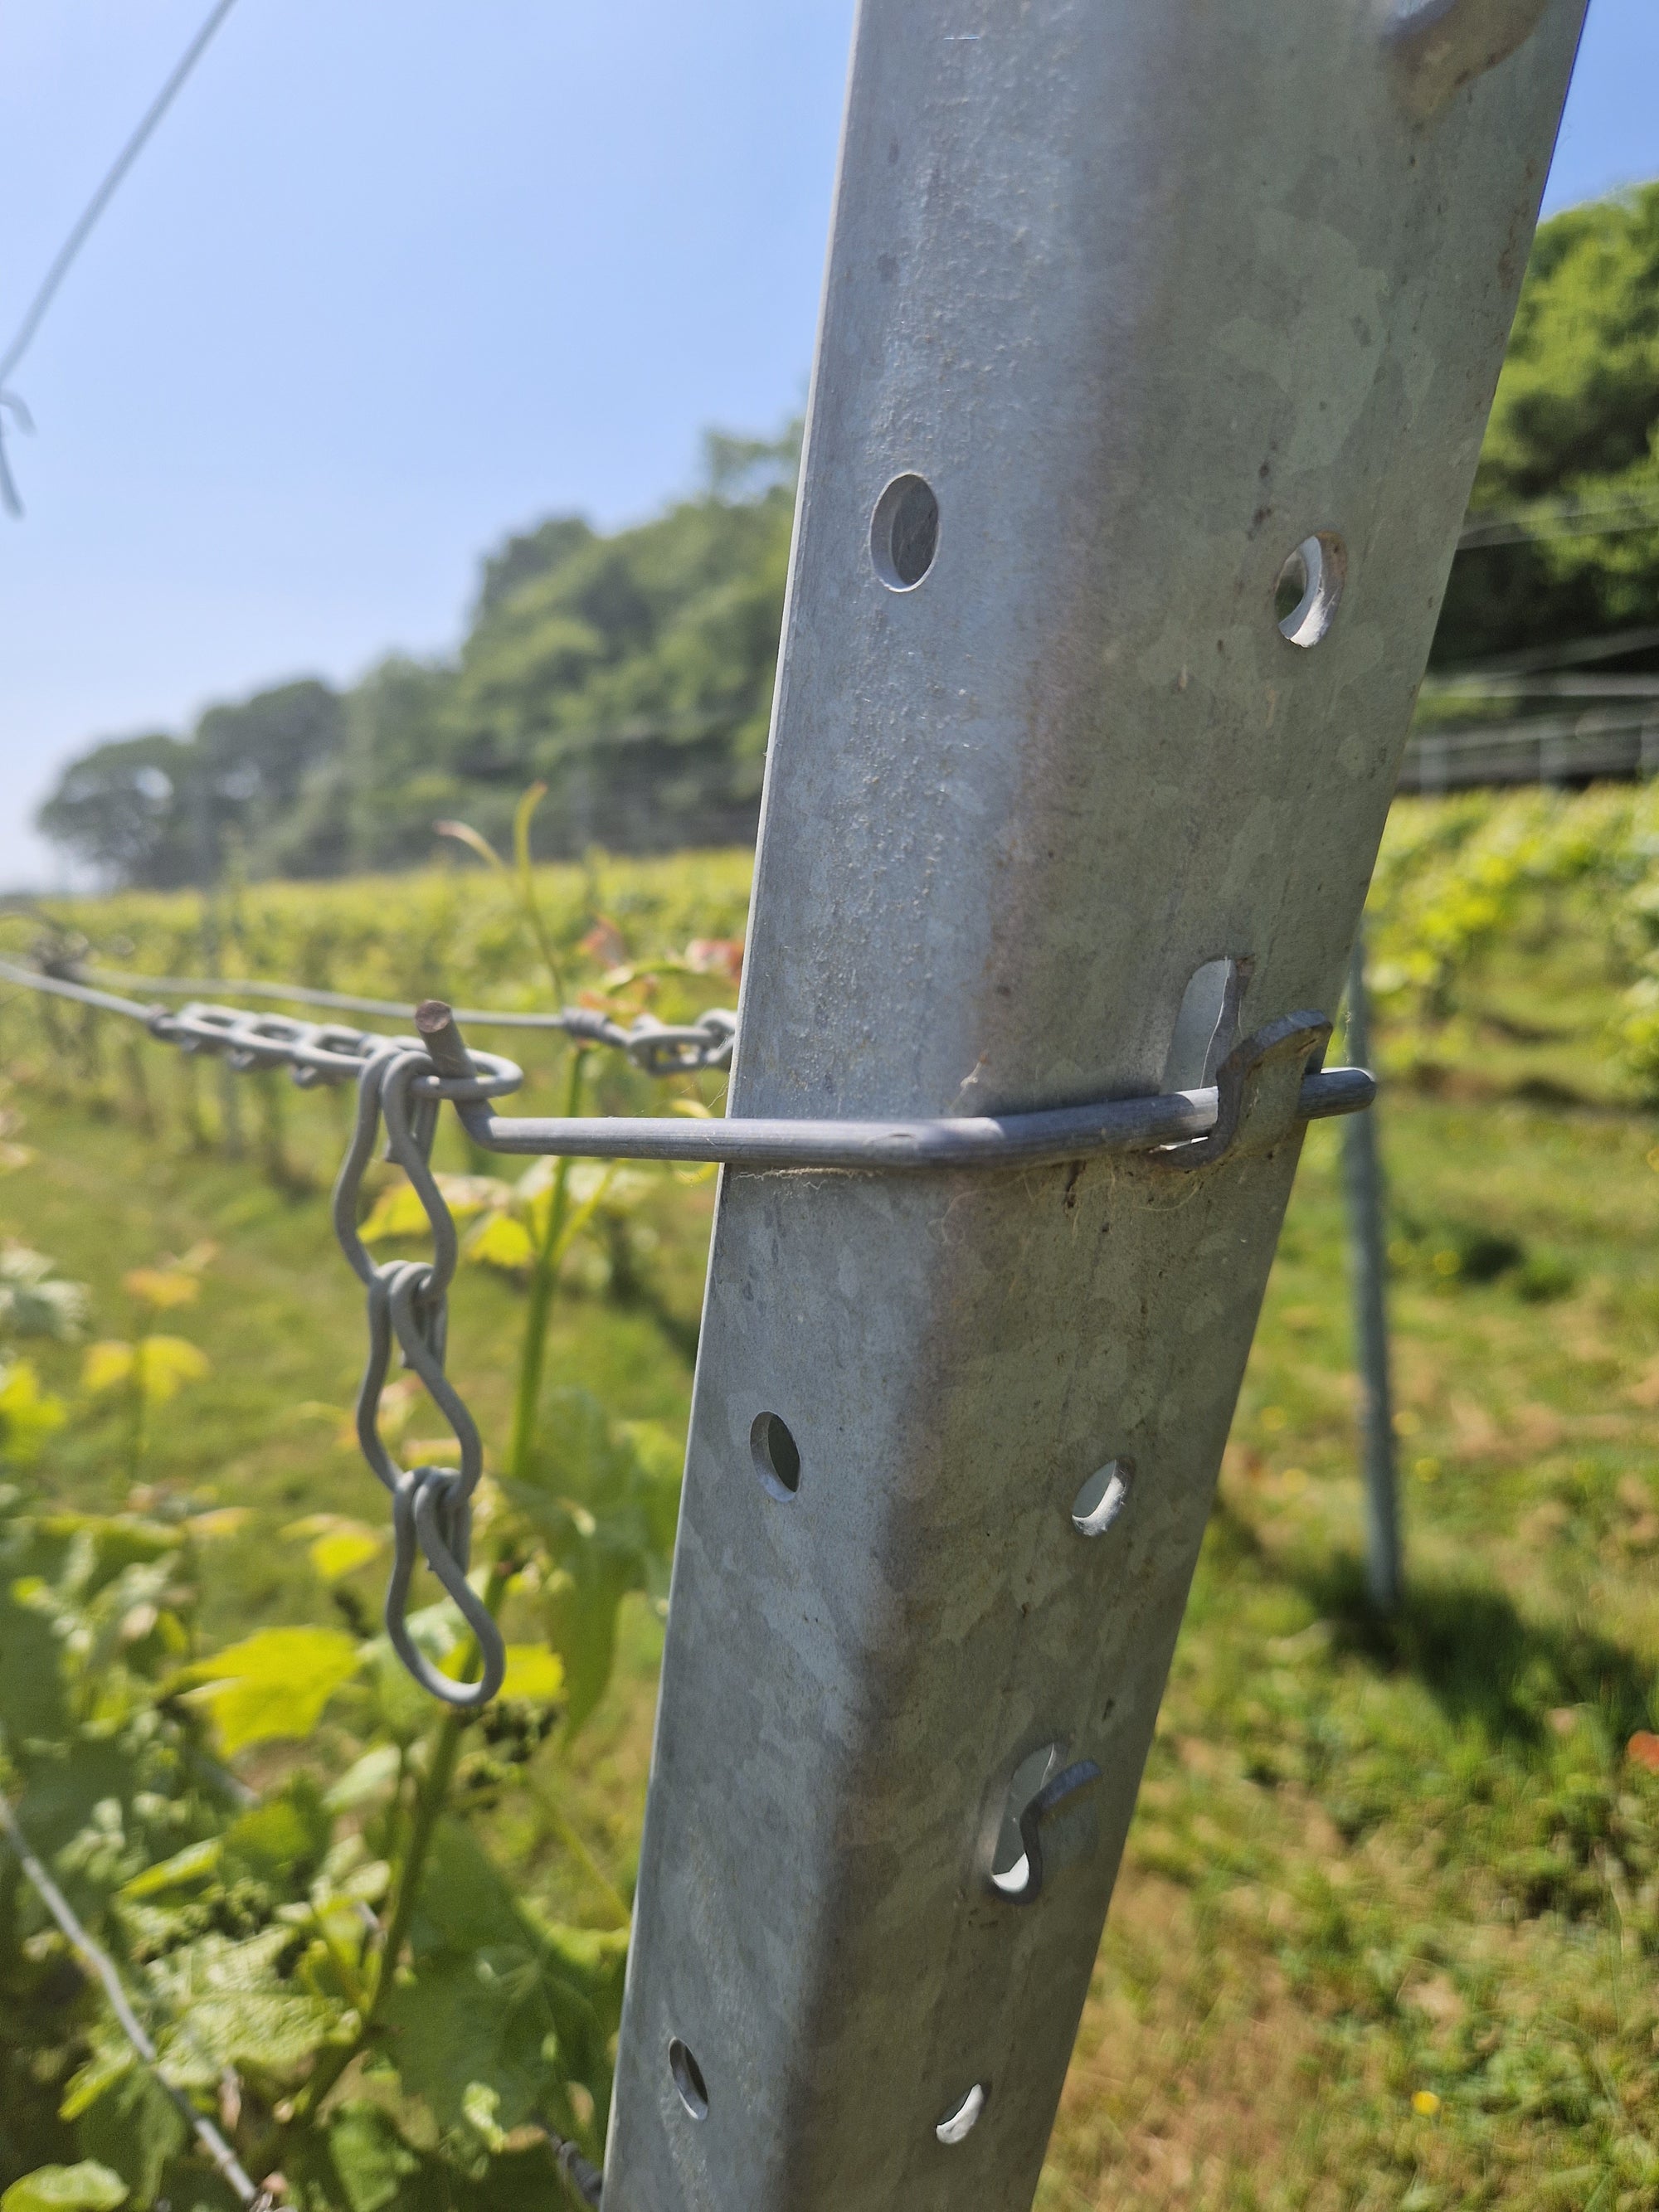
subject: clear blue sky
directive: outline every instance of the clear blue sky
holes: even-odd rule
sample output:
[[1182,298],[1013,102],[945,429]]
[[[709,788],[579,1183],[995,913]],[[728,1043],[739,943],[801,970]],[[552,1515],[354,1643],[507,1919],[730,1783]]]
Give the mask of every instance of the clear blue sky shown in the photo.
[[[4,653],[0,714],[0,883],[52,883],[61,871],[28,820],[61,761],[94,737],[185,725],[207,702],[304,672],[349,680],[390,647],[441,652],[458,638],[481,553],[508,530],[561,509],[611,523],[641,515],[696,481],[702,426],[769,430],[800,404],[811,356],[853,0],[241,0],[82,258],[16,381],[40,433],[11,447],[30,512],[21,525],[0,519]],[[0,344],[96,179],[207,10],[204,0],[0,0]],[[1553,209],[1659,171],[1659,6],[1652,0],[1595,0],[1547,205]]]

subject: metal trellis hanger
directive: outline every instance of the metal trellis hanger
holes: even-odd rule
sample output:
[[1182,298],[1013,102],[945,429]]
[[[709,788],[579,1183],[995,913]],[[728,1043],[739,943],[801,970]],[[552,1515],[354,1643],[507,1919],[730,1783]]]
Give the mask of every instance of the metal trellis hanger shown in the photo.
[[[393,1561],[384,1613],[388,1638],[404,1666],[431,1695],[462,1711],[478,1711],[498,1694],[505,1669],[505,1639],[469,1582],[470,1504],[483,1471],[483,1442],[469,1409],[445,1371],[448,1294],[459,1256],[456,1225],[429,1163],[439,1111],[449,1102],[473,1141],[499,1153],[636,1158],[786,1170],[908,1172],[951,1168],[1003,1169],[1147,1152],[1176,1174],[1211,1167],[1239,1146],[1260,1142],[1263,1097],[1276,1087],[1276,1110],[1296,1121],[1353,1114],[1370,1104],[1376,1085],[1366,1070],[1320,1066],[1331,1024],[1315,1013],[1284,1019],[1221,1055],[1211,1081],[1192,1090],[1007,1115],[864,1122],[619,1117],[501,1118],[490,1104],[522,1084],[521,1069],[502,1056],[468,1051],[452,1008],[435,999],[411,1007],[316,992],[324,1001],[410,1015],[418,1035],[401,1037],[194,1001],[176,1013],[101,988],[65,962],[33,969],[0,958],[0,980],[142,1023],[158,1041],[218,1058],[235,1073],[284,1068],[300,1087],[356,1082],[359,1110],[331,1200],[336,1237],[368,1292],[368,1352],[358,1389],[355,1426],[366,1462],[392,1498]],[[722,1009],[676,1028],[643,1016],[626,1029],[586,1008],[517,1019],[623,1051],[647,1072],[665,1076],[728,1065],[736,1018]],[[403,1169],[426,1214],[434,1248],[430,1261],[374,1261],[359,1231],[363,1179],[385,1126],[387,1158]],[[451,1426],[461,1463],[401,1468],[380,1431],[380,1405],[394,1346]],[[422,1556],[461,1614],[478,1648],[480,1671],[470,1682],[441,1672],[416,1643],[407,1617],[413,1575]],[[294,988],[270,982],[261,994],[298,997]]]

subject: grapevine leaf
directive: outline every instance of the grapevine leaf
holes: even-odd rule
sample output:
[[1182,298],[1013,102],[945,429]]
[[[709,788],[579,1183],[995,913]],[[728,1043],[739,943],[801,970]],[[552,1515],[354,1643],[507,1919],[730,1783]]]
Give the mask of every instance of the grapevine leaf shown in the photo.
[[465,2125],[464,2098],[473,2083],[495,2091],[500,2124],[509,2130],[527,2118],[555,2078],[543,2048],[556,2027],[544,1974],[544,1946],[521,1912],[503,1877],[469,1829],[447,1820],[436,1831],[411,1932],[414,1973],[397,1984],[381,2011],[388,2050],[407,2090],[427,2100],[443,2128]]
[[217,1873],[222,1849],[222,1839],[214,1836],[189,1845],[170,1857],[150,1867],[125,1884],[121,1893],[123,1899],[141,1900],[198,1882]]
[[252,1516],[252,1508],[231,1506],[212,1509],[190,1516],[184,1525],[191,1535],[199,1540],[216,1540],[238,1534]]
[[378,2212],[404,2196],[407,2179],[416,2172],[421,2161],[404,2142],[388,2113],[375,2105],[355,2100],[337,2109],[329,2128],[328,2147],[335,2168],[346,2193],[350,2212]]
[[125,1384],[133,1372],[134,1347],[128,1342],[115,1340],[101,1340],[88,1346],[82,1364],[82,1386],[88,1394],[98,1395]]
[[381,1194],[359,1231],[363,1243],[416,1237],[428,1234],[430,1224],[419,1195],[407,1181],[392,1184]]
[[617,1614],[623,1596],[659,1584],[672,1545],[679,1488],[678,1449],[656,1425],[613,1424],[596,1400],[580,1389],[550,1392],[534,1455],[523,1480],[503,1482],[503,1490],[545,1544],[554,1571],[546,1578],[541,1611],[549,1644],[564,1663],[567,1687],[566,1729],[574,1733],[592,1713],[608,1684],[614,1660]]
[[285,1887],[307,1881],[324,1859],[332,1838],[331,1821],[313,1779],[302,1773],[291,1778],[283,1789],[241,1815],[226,1832],[222,1841],[226,1881],[245,1875],[276,1886]]
[[399,1771],[400,1758],[396,1744],[380,1744],[364,1753],[325,1791],[323,1802],[331,1813],[337,1814],[355,1809],[394,1785]]
[[199,1346],[185,1340],[170,1335],[155,1335],[145,1338],[137,1349],[137,1364],[146,1401],[160,1404],[171,1399],[185,1383],[203,1379],[210,1370],[210,1361]]
[[227,1756],[254,1743],[282,1738],[304,1739],[314,1729],[331,1697],[356,1673],[360,1662],[359,1645],[344,1632],[313,1626],[265,1629],[180,1672],[173,1686],[209,1714]]
[[502,1698],[550,1703],[557,1698],[565,1685],[565,1670],[558,1655],[538,1645],[510,1645],[507,1648],[505,1673],[500,1694]]
[[528,1269],[535,1258],[535,1247],[525,1224],[503,1212],[489,1216],[470,1238],[466,1249],[469,1260],[507,1273],[518,1273]]
[[586,1543],[571,1553],[568,1564],[548,1581],[542,1605],[542,1617],[550,1648],[562,1662],[568,1689],[565,1726],[572,1735],[591,1716],[607,1686],[614,1663],[618,1609],[624,1596],[645,1585],[642,1565],[636,1557],[608,1553],[594,1543]]
[[194,1303],[199,1295],[200,1283],[196,1274],[177,1268],[140,1267],[129,1271],[123,1278],[123,1288],[141,1304],[156,1310],[169,1310]]
[[15,2182],[0,2196],[0,2212],[112,2212],[126,2200],[129,2191],[118,2175],[103,2165],[89,2160],[71,2166],[52,2165],[44,2166]]
[[60,1738],[67,1732],[68,1720],[60,1669],[61,1648],[48,1620],[37,1609],[20,1601],[10,1588],[0,1589],[0,1723],[15,1745],[30,1738]]
[[59,2106],[59,2118],[73,2122],[131,2073],[138,2062],[135,2050],[113,2027],[94,2029],[93,2055],[72,2075]]
[[253,2069],[282,2081],[295,2078],[308,2066],[319,2045],[330,2040],[340,2025],[340,2008],[326,1998],[303,1993],[234,1990],[197,1998],[181,2027],[168,2040],[168,2048],[217,2073],[228,2067]]
[[7,1460],[26,1466],[36,1458],[46,1437],[64,1425],[68,1414],[61,1399],[42,1391],[37,1372],[31,1361],[17,1360],[0,1370],[0,1452]]
[[88,2156],[130,2178],[134,2203],[148,2207],[155,2199],[164,2167],[185,2146],[187,2137],[184,2119],[161,2085],[146,2068],[136,2066],[86,2109],[76,2127],[78,2147]]
[[[424,1206],[415,1187],[404,1179],[392,1182],[381,1194],[359,1232],[365,1243],[418,1237],[427,1235],[431,1228]],[[461,1221],[503,1208],[512,1197],[511,1186],[497,1177],[438,1173],[434,1179],[453,1218]]]

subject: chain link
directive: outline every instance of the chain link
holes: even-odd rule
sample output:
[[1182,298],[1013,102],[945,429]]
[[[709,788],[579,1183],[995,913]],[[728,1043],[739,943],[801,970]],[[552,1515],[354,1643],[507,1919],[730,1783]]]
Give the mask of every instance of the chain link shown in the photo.
[[[99,975],[92,981],[78,960],[43,951],[35,968],[0,958],[0,979],[143,1022],[155,1037],[184,1050],[225,1056],[239,1070],[288,1066],[300,1086],[356,1079],[362,1066],[386,1042],[385,1034],[193,1000],[175,1012],[162,1004],[118,994],[106,986],[118,980],[170,994],[193,989],[185,978]],[[713,1008],[690,1024],[667,1024],[646,1013],[624,1026],[600,1009],[578,1006],[544,1014],[462,1009],[455,1018],[471,1026],[496,1026],[565,1036],[578,1042],[619,1050],[645,1073],[658,1077],[726,1069],[731,1062],[738,1023],[734,1011]],[[243,987],[221,979],[218,988],[405,1020],[415,1018],[415,1006],[252,979]]]
[[[484,1101],[515,1088],[520,1077],[512,1064],[477,1054],[472,1079],[441,1077],[423,1046],[389,1039],[361,1070],[356,1122],[333,1193],[333,1224],[342,1249],[366,1288],[369,1345],[356,1406],[356,1429],[364,1458],[392,1497],[394,1559],[385,1605],[386,1634],[402,1662],[429,1694],[461,1711],[477,1710],[498,1694],[505,1669],[505,1649],[500,1631],[468,1581],[471,1501],[483,1472],[482,1441],[470,1411],[445,1372],[448,1293],[459,1254],[455,1224],[431,1170],[429,1157],[440,1102]],[[387,1158],[402,1169],[427,1215],[434,1244],[431,1260],[376,1261],[365,1247],[358,1227],[362,1181],[385,1124]],[[380,1405],[394,1346],[441,1413],[459,1447],[460,1466],[400,1466],[380,1431]],[[419,1647],[408,1624],[408,1602],[413,1573],[422,1557],[461,1614],[477,1644],[482,1673],[469,1685],[442,1674]]]
[[[151,1034],[186,1051],[223,1054],[238,1069],[287,1066],[300,1086],[353,1079],[386,1042],[385,1034],[194,1001],[174,1013],[157,1006],[143,1010]],[[730,1065],[736,1030],[736,1014],[724,1009],[711,1010],[693,1024],[671,1025],[644,1014],[625,1027],[599,1010],[570,1006],[535,1026],[556,1031],[580,1044],[618,1049],[646,1073],[657,1077],[723,1069]],[[414,1007],[386,1010],[412,1017]]]

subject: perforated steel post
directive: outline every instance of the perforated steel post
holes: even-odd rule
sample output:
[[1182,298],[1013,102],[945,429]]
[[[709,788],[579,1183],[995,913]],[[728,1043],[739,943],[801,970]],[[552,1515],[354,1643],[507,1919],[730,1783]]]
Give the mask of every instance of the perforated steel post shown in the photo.
[[[1202,1084],[1233,1039],[1337,1000],[1499,368],[1580,23],[1582,0],[1218,0],[1200,8],[1121,0],[863,0],[802,486],[732,1103],[735,1115],[853,1119],[995,1114]],[[605,2191],[606,2212],[1014,2212],[1031,2197],[1068,2059],[1298,1151],[1295,1053],[1261,1060],[1236,1142],[976,1175],[726,1170],[715,1229]]]

